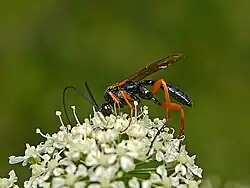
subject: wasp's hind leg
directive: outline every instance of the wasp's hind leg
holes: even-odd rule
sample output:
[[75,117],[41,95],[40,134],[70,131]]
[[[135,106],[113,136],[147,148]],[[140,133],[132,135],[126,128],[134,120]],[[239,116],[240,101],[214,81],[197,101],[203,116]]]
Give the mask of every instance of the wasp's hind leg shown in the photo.
[[162,103],[162,107],[164,107],[165,108],[167,112],[166,116],[170,115],[169,112],[169,111],[173,110],[177,110],[181,112],[180,129],[180,134],[179,136],[183,135],[184,131],[184,111],[180,104],[172,103],[170,100],[170,99],[168,91],[167,85],[164,79],[162,79],[155,81],[155,83],[153,85],[152,92],[153,96],[161,87],[163,87],[165,98],[165,102]]
[[167,85],[164,79],[159,79],[161,80],[143,80],[139,83],[145,86],[152,86],[152,95],[154,95],[160,88],[164,91],[165,101],[166,102],[160,103],[162,107],[166,109],[166,117],[167,119],[171,119],[171,110],[179,110],[181,113],[180,131],[180,135],[179,136],[183,135],[184,131],[184,111],[182,107],[179,104],[173,103],[170,101],[170,98]]
[[[139,82],[138,93],[140,97],[141,98],[147,100],[151,100],[156,104],[165,108],[165,106],[163,106],[163,105],[158,99],[153,96],[154,94],[154,93],[148,90],[145,86],[153,86],[156,81],[154,80],[143,80]],[[169,120],[171,116],[170,111],[167,111],[167,117]],[[164,90],[162,85],[161,88],[163,90]]]
[[184,133],[184,119],[185,119],[183,107],[182,109],[181,105],[175,103],[169,102],[171,103],[167,104],[164,102],[163,101],[162,106],[171,111],[172,110],[176,110],[181,112],[180,127],[180,132],[179,137],[183,135]]
[[[170,103],[170,98],[168,92],[168,90],[165,92],[163,85],[159,85],[159,88],[155,88],[154,90],[154,86],[157,81],[158,80],[143,80],[139,82],[140,87],[139,88],[140,91],[139,96],[144,99],[149,100],[151,100],[156,104],[160,106],[161,106],[166,109],[166,117],[167,119],[171,119],[171,115],[170,111],[166,108],[165,107],[165,102],[164,105],[157,99],[153,96],[158,89],[161,88],[164,92],[167,104],[168,103]],[[151,92],[144,86],[153,86],[153,88],[152,92]]]

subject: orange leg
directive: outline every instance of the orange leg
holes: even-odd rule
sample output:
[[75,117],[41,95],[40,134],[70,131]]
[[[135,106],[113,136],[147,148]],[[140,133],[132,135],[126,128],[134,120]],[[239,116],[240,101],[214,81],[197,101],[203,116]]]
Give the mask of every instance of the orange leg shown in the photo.
[[[156,81],[153,86],[152,89],[152,94],[154,95],[161,87],[162,85],[164,92],[164,93],[166,104],[169,104],[170,102],[170,97],[168,91],[167,85],[164,79],[159,79],[161,80]],[[171,114],[168,108],[164,108],[166,109],[166,117],[167,119],[171,119]],[[166,107],[165,105],[164,107]]]
[[114,101],[115,103],[116,104],[117,104],[119,112],[120,112],[120,101],[118,97],[110,91],[109,93],[108,91],[108,93]]
[[171,118],[171,114],[170,111],[173,110],[179,110],[181,113],[180,130],[180,134],[179,136],[183,135],[184,131],[184,111],[180,104],[172,103],[170,100],[170,99],[166,82],[162,79],[161,79],[157,81],[156,81],[153,86],[152,92],[153,96],[160,88],[162,86],[164,90],[164,94],[166,102],[163,102],[162,105],[166,110],[166,116],[169,120]]
[[184,132],[184,119],[185,119],[183,107],[182,109],[181,105],[174,103],[170,102],[170,104],[162,103],[162,106],[169,109],[170,110],[179,110],[181,113],[180,128],[180,132],[179,136],[182,136]]
[[128,105],[130,109],[130,119],[129,124],[122,132],[126,131],[131,123],[132,121],[133,114],[134,112],[134,108],[130,102],[128,101],[133,101],[133,100],[130,95],[126,92],[122,90],[120,91],[123,98]]

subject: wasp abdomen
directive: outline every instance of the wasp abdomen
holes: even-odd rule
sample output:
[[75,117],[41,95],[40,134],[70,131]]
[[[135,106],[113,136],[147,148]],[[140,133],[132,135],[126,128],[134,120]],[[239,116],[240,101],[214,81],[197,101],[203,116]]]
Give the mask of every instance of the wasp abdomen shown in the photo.
[[192,106],[192,102],[188,95],[177,87],[169,83],[167,83],[167,85],[169,92],[170,96],[172,97],[176,100],[185,105],[190,107]]

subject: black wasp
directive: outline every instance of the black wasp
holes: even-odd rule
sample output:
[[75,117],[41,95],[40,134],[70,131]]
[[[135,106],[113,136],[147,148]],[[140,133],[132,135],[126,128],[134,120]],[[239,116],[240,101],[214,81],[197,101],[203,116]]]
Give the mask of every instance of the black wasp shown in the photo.
[[[184,112],[180,104],[172,103],[169,96],[170,96],[177,101],[182,104],[190,107],[192,106],[192,102],[188,95],[180,89],[172,84],[168,83],[163,79],[155,80],[145,80],[143,79],[158,71],[166,68],[175,63],[181,59],[184,58],[184,54],[175,54],[159,60],[139,70],[131,76],[107,88],[104,94],[105,101],[107,102],[99,106],[96,102],[93,96],[87,83],[85,82],[86,88],[91,98],[90,100],[82,94],[84,98],[94,105],[97,110],[101,112],[105,117],[113,113],[114,113],[114,107],[122,108],[124,105],[128,105],[131,110],[130,119],[131,121],[134,112],[133,101],[140,103],[141,99],[152,100],[156,104],[166,109],[167,118],[171,117],[170,110],[178,110],[181,112],[180,135],[184,134]],[[154,95],[160,88],[164,91],[165,101],[161,103]],[[64,96],[65,96],[65,92],[68,88],[72,88],[76,90],[80,93],[79,89],[72,86],[67,86],[64,91]],[[152,91],[150,91],[146,86],[152,86]],[[64,108],[65,106],[65,97],[64,98]]]

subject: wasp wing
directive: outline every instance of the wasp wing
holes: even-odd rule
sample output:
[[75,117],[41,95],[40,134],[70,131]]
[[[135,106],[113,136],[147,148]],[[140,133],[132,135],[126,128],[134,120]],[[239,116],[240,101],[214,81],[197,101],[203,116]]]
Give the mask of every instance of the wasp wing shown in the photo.
[[165,58],[159,60],[137,71],[136,73],[129,77],[115,84],[114,86],[120,86],[124,84],[128,81],[132,81],[136,82],[140,81],[150,75],[158,71],[166,68],[170,65],[173,64],[181,59],[185,57],[184,54],[175,54],[177,55],[172,55]]

